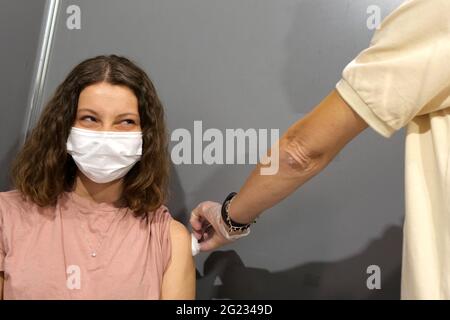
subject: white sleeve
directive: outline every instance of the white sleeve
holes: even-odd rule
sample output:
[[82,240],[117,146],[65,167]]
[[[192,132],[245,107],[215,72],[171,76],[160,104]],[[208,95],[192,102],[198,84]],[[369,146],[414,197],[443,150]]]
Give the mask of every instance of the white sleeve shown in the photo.
[[407,0],[383,20],[379,29],[376,30],[368,48],[364,50],[352,61],[345,68],[342,73],[342,78],[336,85],[336,89],[345,101],[376,131],[385,137],[389,137],[395,132],[407,124],[415,116],[428,113],[449,107],[450,83],[450,0]]

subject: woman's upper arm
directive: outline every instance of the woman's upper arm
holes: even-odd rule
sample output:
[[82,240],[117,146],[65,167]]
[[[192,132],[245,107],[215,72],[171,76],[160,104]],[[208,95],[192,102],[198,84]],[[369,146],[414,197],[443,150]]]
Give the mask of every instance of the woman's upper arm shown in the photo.
[[172,220],[170,226],[171,250],[171,258],[164,274],[163,279],[161,295],[161,299],[169,300],[190,299],[195,299],[195,285],[196,277],[194,259],[193,260],[191,245],[191,236],[185,226],[176,220]]

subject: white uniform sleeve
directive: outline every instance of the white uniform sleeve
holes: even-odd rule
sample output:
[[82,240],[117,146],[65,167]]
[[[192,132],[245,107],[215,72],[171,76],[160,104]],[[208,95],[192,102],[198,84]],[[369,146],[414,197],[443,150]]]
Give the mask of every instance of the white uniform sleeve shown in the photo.
[[336,85],[336,89],[342,97],[372,128],[383,136],[388,137],[411,121],[415,116],[428,113],[449,107],[450,81],[450,0],[407,0],[383,20],[379,29],[376,30],[368,48],[364,50],[352,61],[345,68],[342,73],[342,78]]

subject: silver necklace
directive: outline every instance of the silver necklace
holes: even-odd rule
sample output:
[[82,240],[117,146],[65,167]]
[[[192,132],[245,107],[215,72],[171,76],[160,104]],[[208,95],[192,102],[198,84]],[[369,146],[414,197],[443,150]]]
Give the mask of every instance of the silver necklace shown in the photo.
[[105,234],[100,237],[100,241],[96,235],[95,237],[97,240],[97,246],[93,247],[89,239],[87,232],[86,233],[86,228],[83,227],[83,222],[80,218],[77,214],[77,219],[79,222],[80,227],[87,242],[89,250],[89,255],[93,258],[97,257],[98,250],[100,250],[103,242],[110,230],[117,217],[118,213],[115,213],[108,227],[104,233]]
[[[71,291],[68,287],[68,272],[67,257],[65,248],[63,218],[61,207],[58,203],[59,210],[60,224],[61,242],[63,254],[64,271],[65,285],[69,290],[68,289],[68,294],[70,299],[74,299]],[[113,217],[111,222],[102,239],[98,245],[97,249],[99,249],[104,238],[106,238],[106,235],[109,231],[112,225],[117,218],[118,215],[119,217],[120,210]],[[87,237],[86,238],[88,242],[88,245],[91,251],[90,254],[91,257],[96,257],[97,255],[97,251],[93,250]],[[86,237],[86,231],[83,227],[82,229]],[[81,221],[79,217],[77,215],[77,220]]]

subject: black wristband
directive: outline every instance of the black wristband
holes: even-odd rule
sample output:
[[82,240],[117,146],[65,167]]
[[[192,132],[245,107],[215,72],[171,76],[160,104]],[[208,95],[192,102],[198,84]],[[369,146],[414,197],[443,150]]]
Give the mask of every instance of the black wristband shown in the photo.
[[231,229],[240,229],[244,230],[250,227],[251,223],[247,224],[244,224],[236,222],[231,219],[229,215],[228,208],[229,202],[238,194],[235,192],[231,192],[226,198],[223,203],[221,209],[221,215],[223,220],[227,226]]

